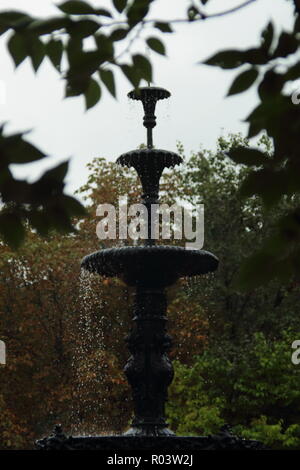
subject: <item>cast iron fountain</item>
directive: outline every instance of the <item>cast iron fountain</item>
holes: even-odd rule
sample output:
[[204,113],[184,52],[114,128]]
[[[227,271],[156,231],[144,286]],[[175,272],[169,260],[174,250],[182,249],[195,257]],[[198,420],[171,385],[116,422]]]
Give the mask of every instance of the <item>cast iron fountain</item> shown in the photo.
[[151,205],[159,202],[159,183],[163,170],[182,163],[182,157],[172,152],[153,148],[153,129],[156,125],[155,108],[158,101],[169,98],[170,94],[166,89],[150,86],[131,91],[128,95],[130,99],[142,101],[145,115],[143,123],[147,130],[147,148],[131,151],[120,156],[116,162],[121,165],[134,168],[137,172],[143,187],[142,202],[148,210],[148,238],[143,245],[104,249],[87,256],[82,260],[82,268],[90,272],[110,277],[116,276],[122,279],[126,284],[135,288],[135,299],[133,313],[134,326],[127,340],[129,350],[131,354],[124,370],[132,390],[134,409],[134,416],[131,427],[123,436],[113,436],[67,437],[57,425],[53,435],[37,442],[38,449],[69,449],[122,450],[141,450],[188,451],[208,449],[240,449],[259,448],[259,443],[240,439],[232,435],[228,427],[224,427],[218,435],[205,437],[178,437],[168,428],[165,417],[165,405],[167,398],[167,390],[173,379],[173,366],[167,354],[171,346],[171,339],[166,330],[166,288],[176,282],[179,278],[205,274],[215,271],[218,266],[218,260],[212,253],[202,250],[188,250],[182,247],[157,245],[152,233]]

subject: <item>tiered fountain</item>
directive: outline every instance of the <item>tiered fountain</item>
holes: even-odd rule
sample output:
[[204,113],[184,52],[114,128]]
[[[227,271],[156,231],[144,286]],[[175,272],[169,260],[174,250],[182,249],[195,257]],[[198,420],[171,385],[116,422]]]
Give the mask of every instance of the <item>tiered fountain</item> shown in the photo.
[[180,156],[172,152],[153,148],[153,129],[156,125],[155,109],[157,101],[168,98],[170,94],[167,90],[156,87],[145,87],[128,93],[129,98],[142,102],[145,113],[143,123],[147,130],[147,148],[125,153],[118,158],[117,163],[129,167],[133,167],[137,172],[143,188],[142,202],[148,210],[148,237],[143,246],[130,246],[101,250],[85,257],[82,262],[82,267],[87,271],[110,277],[117,276],[130,286],[134,286],[136,290],[133,314],[134,327],[127,340],[129,350],[131,354],[124,371],[132,388],[134,407],[134,416],[131,428],[122,436],[113,436],[67,437],[62,431],[60,426],[56,427],[53,435],[37,442],[37,448],[42,449],[69,449],[134,450],[151,449],[169,451],[179,450],[184,451],[227,448],[240,449],[252,448],[257,446],[256,442],[241,440],[232,435],[226,427],[217,436],[201,437],[177,437],[167,426],[165,418],[165,405],[168,387],[173,380],[173,366],[167,354],[172,342],[166,331],[166,313],[167,305],[165,289],[184,276],[190,277],[215,271],[218,266],[218,259],[212,254],[203,250],[188,250],[182,247],[157,245],[151,235],[151,204],[158,204],[160,178],[164,169],[180,164],[182,160]]

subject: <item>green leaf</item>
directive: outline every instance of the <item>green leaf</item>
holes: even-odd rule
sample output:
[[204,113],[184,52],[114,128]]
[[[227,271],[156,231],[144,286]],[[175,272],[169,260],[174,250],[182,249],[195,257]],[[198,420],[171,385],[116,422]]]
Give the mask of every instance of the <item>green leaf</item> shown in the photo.
[[123,39],[127,36],[130,31],[129,29],[119,28],[118,28],[111,33],[110,37],[111,41],[115,41],[113,42],[119,41]]
[[227,69],[231,69],[236,68],[240,66],[244,63],[244,58],[242,52],[237,50],[225,50],[227,51],[222,51],[217,53],[205,61],[204,64],[208,65],[222,67],[220,68]]
[[33,68],[36,73],[45,56],[46,52],[44,43],[39,39],[36,37],[31,37],[27,45],[31,59]]
[[35,20],[31,22],[27,29],[30,32],[41,35],[45,34],[49,34],[53,32],[64,28],[68,25],[70,21],[68,18],[62,17],[54,17],[43,20]]
[[103,16],[107,17],[112,18],[112,14],[106,9],[101,8],[99,9],[95,9],[95,14],[99,16]]
[[16,134],[14,135],[0,138],[0,152],[1,160],[7,162],[7,164],[21,164],[33,162],[41,159],[45,157],[46,155],[34,146],[28,142],[24,140],[22,134]]
[[272,56],[273,58],[282,57],[287,57],[287,56],[296,52],[298,48],[298,41],[294,35],[290,33],[282,32],[279,38],[278,44]]
[[245,91],[251,87],[254,83],[256,80],[258,76],[258,71],[254,68],[245,71],[236,77],[231,86],[227,95],[228,96],[240,93]]
[[155,22],[154,27],[160,30],[161,32],[166,33],[172,33],[173,31],[173,30],[168,22]]
[[2,212],[0,215],[0,233],[4,241],[5,242],[14,249],[19,248],[23,241],[25,237],[25,230],[20,216],[15,213]]
[[148,83],[152,82],[152,66],[149,60],[144,56],[140,54],[137,54],[132,56],[134,66],[139,72],[140,77],[145,79]]
[[127,0],[113,0],[113,4],[116,9],[119,13],[123,13],[121,12],[126,8],[127,4]]
[[59,39],[52,39],[46,44],[45,48],[46,54],[50,60],[54,67],[60,70],[61,62],[63,54],[63,49],[64,49],[62,41]]
[[284,84],[284,79],[283,75],[277,73],[271,69],[266,72],[263,79],[260,84],[258,88],[258,92],[260,97],[262,101],[265,99],[273,99],[280,94],[283,88]]
[[93,7],[88,3],[84,1],[78,0],[69,0],[57,6],[61,11],[67,14],[76,15],[89,14],[93,14],[95,11]]
[[67,195],[63,195],[61,199],[62,199],[62,202],[63,206],[67,212],[70,216],[83,216],[87,214],[86,210],[82,204],[76,199],[73,197]]
[[268,52],[269,52],[272,45],[274,34],[274,28],[272,22],[270,21],[265,29],[262,33],[261,38],[262,36],[262,47]]
[[7,45],[10,53],[14,61],[16,67],[17,67],[24,61],[28,54],[27,48],[22,35],[18,33],[14,33],[10,38]]
[[270,57],[263,48],[254,48],[243,51],[235,50],[227,50],[219,52],[204,62],[207,65],[217,66],[226,69],[231,69],[239,67],[244,64],[247,63],[254,65],[261,65],[265,64],[269,61]]
[[0,35],[12,28],[17,28],[19,27],[29,25],[32,20],[32,18],[27,14],[23,12],[17,11],[5,11],[1,13],[0,14]]
[[245,147],[236,147],[229,150],[227,154],[235,163],[241,164],[259,166],[266,164],[268,161],[268,159],[264,153],[259,150]]
[[131,84],[136,88],[138,87],[140,82],[140,78],[139,75],[134,67],[127,64],[124,64],[120,66],[120,67],[122,71]]
[[131,28],[140,22],[147,14],[149,10],[149,6],[152,0],[134,0],[127,12],[128,23]]
[[43,42],[37,37],[32,35],[28,35],[19,33],[15,33],[8,42],[8,48],[11,55],[15,63],[16,67],[22,63],[28,55],[31,59],[34,70],[37,71],[45,56],[45,46]]
[[158,53],[162,55],[164,55],[166,54],[164,45],[160,40],[160,39],[153,37],[151,37],[146,40],[147,44],[150,48],[151,49]]
[[93,35],[99,29],[101,25],[97,22],[93,20],[85,19],[74,22],[76,21],[71,22],[67,28],[67,32],[72,36],[76,36],[80,38],[84,38]]
[[282,195],[286,193],[288,188],[288,184],[286,176],[282,171],[275,171],[267,168],[263,168],[263,169],[251,172],[246,178],[241,185],[240,192],[243,197],[248,197],[256,194],[262,197],[264,205],[269,208],[275,205],[280,199]]
[[300,62],[298,61],[297,63],[290,67],[284,75],[285,80],[288,81],[293,81],[298,79],[300,75]]
[[37,210],[33,210],[29,212],[28,217],[29,222],[32,227],[36,230],[39,235],[43,236],[47,236],[50,230],[50,222],[47,214],[45,211]]
[[96,34],[94,37],[96,43],[99,50],[100,55],[101,55],[103,60],[101,61],[103,62],[107,60],[113,60],[114,56],[114,45],[111,39],[103,34]]
[[199,9],[192,5],[193,6],[189,6],[187,10],[187,14],[189,21],[194,21],[199,18],[200,18],[201,15]]
[[114,75],[112,71],[107,69],[100,69],[99,71],[100,77],[102,81],[106,87],[113,97],[116,97],[116,89]]
[[101,97],[101,90],[100,86],[97,81],[91,78],[89,84],[89,85],[85,93],[86,108],[87,110],[95,106],[99,101]]
[[78,57],[81,57],[83,49],[83,43],[82,38],[81,38],[77,36],[71,36],[68,41],[66,51],[67,51],[67,55],[70,66],[71,67],[72,67],[73,63],[77,63]]
[[45,172],[40,179],[39,182],[45,184],[46,181],[50,182],[53,181],[58,182],[62,182],[67,174],[69,163],[68,161],[64,161],[53,168]]

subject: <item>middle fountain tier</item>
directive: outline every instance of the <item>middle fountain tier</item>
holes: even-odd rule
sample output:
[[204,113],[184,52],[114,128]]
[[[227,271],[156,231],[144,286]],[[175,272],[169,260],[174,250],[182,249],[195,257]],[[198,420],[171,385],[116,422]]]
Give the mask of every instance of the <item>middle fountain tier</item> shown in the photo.
[[169,91],[156,87],[145,87],[128,93],[129,98],[142,101],[144,111],[143,125],[147,128],[147,148],[125,153],[118,158],[117,163],[135,169],[140,179],[143,190],[141,201],[148,211],[148,237],[142,246],[128,246],[100,250],[85,257],[82,261],[82,267],[91,272],[110,277],[120,277],[127,285],[136,287],[134,310],[134,327],[127,340],[131,356],[124,370],[132,389],[134,408],[134,417],[131,428],[126,434],[130,436],[170,436],[174,434],[168,428],[165,419],[165,403],[167,399],[167,390],[173,378],[173,368],[167,354],[171,346],[170,336],[166,332],[166,315],[167,305],[165,287],[172,285],[181,277],[190,277],[215,271],[218,266],[218,259],[210,252],[203,250],[192,250],[174,246],[157,245],[151,236],[152,230],[151,207],[159,203],[159,181],[164,169],[174,167],[182,162],[182,158],[173,152],[153,148],[153,129],[156,124],[155,109],[157,101],[170,97]]

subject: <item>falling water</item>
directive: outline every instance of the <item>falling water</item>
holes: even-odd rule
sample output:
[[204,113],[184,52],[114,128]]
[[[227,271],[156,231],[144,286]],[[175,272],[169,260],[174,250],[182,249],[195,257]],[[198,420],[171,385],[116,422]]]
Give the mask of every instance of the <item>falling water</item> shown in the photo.
[[95,402],[99,411],[105,404],[105,398],[101,401],[100,391],[101,375],[105,366],[103,323],[104,317],[102,313],[105,306],[97,288],[101,282],[98,275],[91,274],[82,269],[80,276],[80,289],[79,294],[80,308],[78,319],[75,326],[75,339],[73,359],[72,364],[73,368],[74,384],[72,419],[73,433],[79,435],[85,435],[88,429],[90,434],[101,434],[101,431],[107,428],[107,422],[105,422],[105,415],[99,415],[95,410]]

